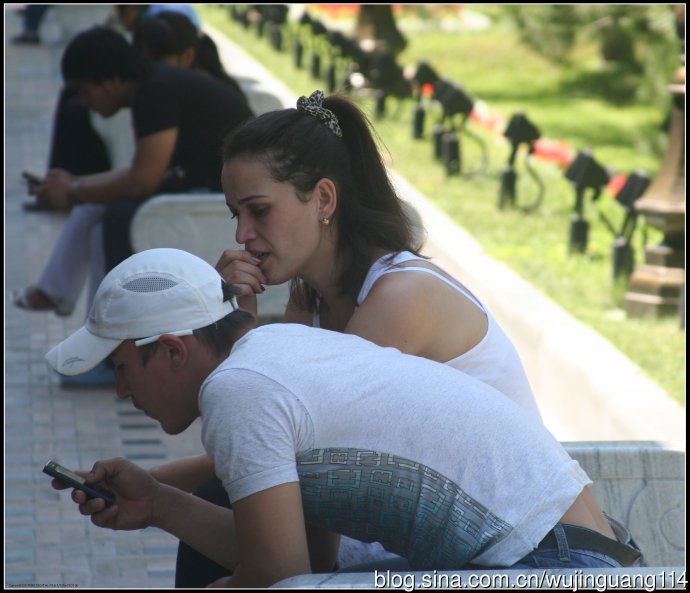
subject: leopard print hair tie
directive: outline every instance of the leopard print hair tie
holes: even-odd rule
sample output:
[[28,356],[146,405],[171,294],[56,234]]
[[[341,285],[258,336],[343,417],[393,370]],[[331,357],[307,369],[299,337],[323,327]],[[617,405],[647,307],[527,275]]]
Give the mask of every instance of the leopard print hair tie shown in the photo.
[[317,90],[312,93],[310,97],[301,96],[297,102],[297,110],[314,117],[322,122],[337,138],[342,138],[342,131],[339,125],[337,118],[333,112],[327,109],[322,106],[325,97],[323,91]]

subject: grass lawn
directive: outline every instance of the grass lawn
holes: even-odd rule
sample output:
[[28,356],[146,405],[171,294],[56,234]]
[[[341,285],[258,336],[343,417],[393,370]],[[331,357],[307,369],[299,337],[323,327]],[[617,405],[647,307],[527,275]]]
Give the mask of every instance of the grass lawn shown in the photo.
[[[547,189],[541,206],[529,215],[517,209],[497,209],[500,172],[510,153],[510,146],[499,134],[470,121],[466,128],[486,146],[490,165],[482,175],[448,177],[442,166],[433,159],[429,131],[434,109],[427,117],[427,138],[412,140],[412,101],[388,100],[386,116],[376,120],[372,99],[362,98],[360,103],[370,115],[388,155],[390,164],[462,227],[470,231],[492,257],[501,260],[583,322],[607,338],[676,400],[685,403],[685,336],[676,317],[661,319],[627,319],[621,306],[625,288],[613,286],[611,258],[613,235],[598,218],[602,213],[619,229],[625,213],[606,190],[595,203],[586,195],[585,218],[591,223],[587,254],[568,254],[568,231],[576,195],[557,164],[533,159],[533,166]],[[511,30],[502,25],[475,32],[446,31],[435,28],[410,30],[404,18],[399,23],[408,40],[408,46],[398,59],[399,65],[416,65],[425,58],[440,75],[463,85],[476,100],[485,103],[490,113],[508,120],[515,111],[524,111],[545,138],[564,141],[575,152],[585,148],[593,149],[595,158],[613,173],[628,174],[639,168],[655,176],[666,145],[662,124],[667,113],[652,106],[627,103],[614,105],[597,96],[596,87],[603,74],[591,47],[578,50],[576,66],[558,67],[521,44]],[[316,88],[325,88],[325,82],[312,79],[307,69],[296,69],[291,52],[276,52],[266,40],[230,19],[227,7],[207,5],[199,8],[203,19],[250,53],[297,94],[307,95]],[[517,206],[530,204],[537,195],[537,185],[526,172],[522,155],[517,156]],[[463,172],[473,171],[480,163],[480,146],[471,136],[461,135]],[[643,259],[643,243],[654,244],[660,240],[659,232],[640,221],[633,240],[637,263]]]

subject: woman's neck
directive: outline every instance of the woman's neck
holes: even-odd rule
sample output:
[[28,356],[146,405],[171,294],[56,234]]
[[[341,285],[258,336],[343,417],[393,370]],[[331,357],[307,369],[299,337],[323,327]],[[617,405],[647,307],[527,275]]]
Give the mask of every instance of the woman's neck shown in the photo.
[[[337,331],[344,331],[357,306],[353,300],[350,292],[344,293],[339,281],[342,274],[343,264],[337,265],[335,256],[329,263],[319,269],[328,270],[329,273],[319,275],[312,284],[305,276],[304,281],[320,295],[319,311],[320,327]],[[391,252],[382,249],[377,250],[369,263],[369,268],[376,261]]]
[[322,299],[319,304],[319,324],[321,328],[340,332],[344,332],[348,324],[354,313],[356,307],[349,295],[340,295],[334,299],[328,300]]

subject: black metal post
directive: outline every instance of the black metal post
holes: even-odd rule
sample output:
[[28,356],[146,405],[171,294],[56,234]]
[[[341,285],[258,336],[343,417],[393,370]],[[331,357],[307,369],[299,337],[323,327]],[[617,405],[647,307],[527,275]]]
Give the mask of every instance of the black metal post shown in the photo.
[[442,135],[442,158],[446,171],[447,175],[451,176],[460,174],[461,168],[461,155],[459,138],[456,132],[453,130]]
[[304,47],[300,39],[296,37],[293,48],[294,54],[294,61],[296,68],[301,69],[303,64]]
[[569,253],[583,253],[587,251],[589,224],[583,217],[584,195],[584,187],[577,187],[576,202],[575,210],[571,216],[571,220],[569,240]]
[[282,51],[282,30],[281,25],[277,24],[272,24],[270,28],[270,33],[271,43],[273,47],[276,51]]
[[413,115],[413,130],[412,135],[414,139],[419,139],[423,138],[424,132],[425,114],[425,110],[420,100],[415,105]]
[[336,88],[336,67],[334,59],[329,65],[326,72],[326,77],[327,87],[329,94],[333,93]]
[[433,158],[438,161],[441,161],[443,157],[442,146],[442,140],[445,133],[445,128],[443,123],[439,123],[434,126],[432,132],[432,138]]
[[315,48],[312,53],[311,66],[311,74],[313,78],[318,79],[321,77],[321,58],[317,50]]
[[501,172],[501,177],[499,193],[499,201],[498,205],[499,209],[503,209],[506,206],[515,206],[516,185],[517,175],[514,168],[514,163],[519,145],[517,144],[513,144],[511,155],[508,162]]
[[384,90],[378,89],[375,93],[376,106],[375,111],[376,117],[380,118],[384,117],[385,113],[386,94]]

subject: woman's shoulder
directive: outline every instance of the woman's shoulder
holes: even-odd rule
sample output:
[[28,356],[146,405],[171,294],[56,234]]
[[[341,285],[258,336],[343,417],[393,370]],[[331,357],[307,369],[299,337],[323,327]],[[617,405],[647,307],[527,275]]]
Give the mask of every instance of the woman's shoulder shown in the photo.
[[368,296],[375,284],[383,277],[392,276],[391,272],[400,271],[405,271],[406,268],[413,267],[418,264],[424,267],[429,267],[432,269],[437,269],[427,258],[408,251],[403,251],[399,252],[389,252],[381,254],[374,260],[368,271],[358,295],[357,302],[360,306]]

